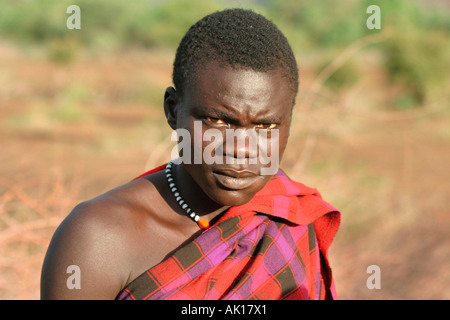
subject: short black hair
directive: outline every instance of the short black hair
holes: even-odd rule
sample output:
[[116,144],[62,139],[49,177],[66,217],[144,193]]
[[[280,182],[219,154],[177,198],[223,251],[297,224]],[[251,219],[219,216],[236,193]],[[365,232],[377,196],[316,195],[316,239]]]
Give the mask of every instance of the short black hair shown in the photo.
[[173,82],[178,93],[182,96],[186,83],[192,79],[199,67],[208,62],[217,60],[230,66],[246,68],[256,71],[268,72],[280,68],[294,93],[294,101],[298,90],[298,69],[295,57],[287,39],[275,24],[261,15],[246,9],[228,9],[210,14],[201,19],[190,28],[182,39],[177,50],[173,68]]

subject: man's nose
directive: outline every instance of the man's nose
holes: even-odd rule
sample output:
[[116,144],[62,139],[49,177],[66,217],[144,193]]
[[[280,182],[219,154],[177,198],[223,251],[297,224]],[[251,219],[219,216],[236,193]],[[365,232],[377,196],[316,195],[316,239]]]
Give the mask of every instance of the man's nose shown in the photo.
[[245,158],[243,159],[256,158],[258,155],[258,138],[255,129],[227,129],[225,133],[224,146],[225,154],[229,157],[240,159]]

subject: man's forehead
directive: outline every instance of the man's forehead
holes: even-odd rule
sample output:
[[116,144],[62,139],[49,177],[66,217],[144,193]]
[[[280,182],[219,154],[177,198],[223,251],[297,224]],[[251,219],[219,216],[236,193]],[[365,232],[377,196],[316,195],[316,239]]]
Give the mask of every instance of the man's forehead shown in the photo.
[[[197,80],[206,79],[219,79],[224,78],[229,81],[235,79],[245,78],[254,79],[264,77],[268,75],[273,75],[277,74],[282,75],[282,71],[281,68],[275,68],[267,70],[256,70],[249,67],[238,65],[231,65],[225,62],[218,60],[212,60],[197,67],[195,72]],[[227,78],[227,76],[232,78]]]
[[271,101],[272,103],[283,104],[288,103],[291,107],[294,97],[294,93],[289,88],[288,80],[283,76],[282,71],[278,69],[267,71],[257,71],[243,67],[233,67],[214,61],[202,66],[197,72],[197,75],[190,80],[184,92],[197,100],[208,100],[215,99],[221,100],[228,105],[235,105],[242,101],[258,103],[263,103]]

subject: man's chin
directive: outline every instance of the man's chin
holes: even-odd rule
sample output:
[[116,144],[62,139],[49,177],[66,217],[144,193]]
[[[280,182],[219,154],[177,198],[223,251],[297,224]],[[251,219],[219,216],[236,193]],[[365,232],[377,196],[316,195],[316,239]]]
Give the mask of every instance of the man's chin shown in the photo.
[[245,204],[249,202],[255,195],[260,189],[244,192],[247,190],[234,190],[223,188],[219,188],[221,189],[215,190],[214,194],[208,194],[209,197],[215,202],[222,206],[240,206]]

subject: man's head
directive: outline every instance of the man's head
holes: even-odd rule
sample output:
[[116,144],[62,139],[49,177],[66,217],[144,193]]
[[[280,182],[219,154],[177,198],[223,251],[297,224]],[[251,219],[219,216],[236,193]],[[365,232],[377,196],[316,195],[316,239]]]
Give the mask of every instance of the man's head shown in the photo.
[[[177,131],[181,158],[183,166],[196,183],[210,199],[221,205],[233,206],[247,203],[268,182],[277,169],[288,140],[292,108],[298,88],[298,73],[295,59],[286,39],[272,22],[253,12],[239,9],[233,9],[212,14],[201,20],[192,27],[183,39],[178,50],[174,65],[174,82],[176,89],[170,87],[166,90],[164,106],[169,125]],[[275,171],[270,174],[261,173],[268,167],[274,167]],[[260,149],[261,141],[268,144]],[[272,163],[263,162],[269,157]],[[237,141],[242,136],[244,143]],[[228,132],[235,134],[229,138]],[[261,155],[266,152],[265,158]]]
[[241,9],[229,9],[205,16],[191,27],[183,38],[177,50],[173,71],[173,82],[179,95],[183,95],[186,84],[193,80],[207,63],[216,60],[233,68],[240,68],[263,72],[272,71],[276,69],[281,70],[295,96],[298,89],[298,70],[295,58],[288,41],[275,24],[253,11]]

